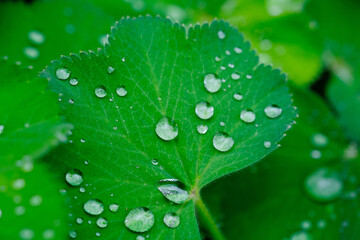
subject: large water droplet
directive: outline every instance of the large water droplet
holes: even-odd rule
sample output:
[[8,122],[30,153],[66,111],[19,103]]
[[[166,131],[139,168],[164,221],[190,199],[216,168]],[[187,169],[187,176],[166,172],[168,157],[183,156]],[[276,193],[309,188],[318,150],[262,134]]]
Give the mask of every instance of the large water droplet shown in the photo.
[[84,205],[84,208],[85,212],[91,215],[99,215],[104,211],[104,207],[103,202],[97,199],[90,199],[92,200],[88,200]]
[[219,39],[223,39],[227,36],[226,35],[223,31],[219,30],[221,31],[218,31],[217,36],[218,34]]
[[166,141],[169,141],[177,137],[178,133],[178,127],[176,123],[172,121],[168,121],[170,120],[166,117],[164,117],[157,123],[155,131],[158,136],[162,139]]
[[56,70],[56,77],[60,80],[67,80],[69,77],[71,73],[72,72],[68,69],[64,68],[60,68]]
[[124,86],[120,86],[122,87],[118,87],[116,90],[117,95],[118,93],[118,96],[123,97],[127,95],[127,91]]
[[131,230],[135,232],[145,232],[151,229],[154,224],[154,216],[150,209],[139,207],[130,211],[128,215],[126,217],[124,222],[126,227]]
[[77,169],[70,169],[66,174],[65,178],[68,183],[72,186],[79,186],[83,181],[83,175],[81,171]]
[[324,202],[328,202],[338,198],[341,194],[343,188],[343,184],[340,177],[338,172],[333,170],[323,167],[310,174],[307,178],[305,182],[305,187],[306,191],[311,198],[317,201]]
[[188,199],[189,195],[187,191],[183,189],[185,187],[184,186],[179,180],[175,179],[165,179],[160,181],[162,183],[161,184],[158,188],[163,195],[164,197],[173,202],[179,204],[183,203]]
[[173,213],[166,213],[163,220],[166,226],[170,228],[175,228],[179,226],[180,222],[180,218],[177,214],[172,212]]
[[240,116],[241,120],[242,120],[247,123],[251,123],[255,121],[256,117],[255,113],[251,110],[242,110]]
[[108,224],[108,222],[105,218],[101,217],[97,219],[96,223],[98,227],[102,228],[106,228]]
[[221,80],[218,78],[213,74],[207,74],[204,79],[204,85],[208,92],[213,93],[217,92],[221,87],[221,83],[222,84]]
[[233,147],[234,143],[234,141],[232,137],[225,133],[221,132],[217,133],[216,133],[213,139],[213,145],[218,151],[225,152],[229,150]]
[[28,37],[31,42],[38,45],[43,44],[45,41],[45,35],[38,31],[34,30],[28,33]]
[[328,140],[327,136],[321,133],[316,133],[312,135],[311,140],[312,144],[316,147],[322,148],[327,146],[328,142]]
[[208,130],[208,126],[203,124],[199,124],[197,127],[197,130],[199,134],[205,134]]
[[272,118],[276,118],[280,116],[282,112],[282,109],[278,106],[273,104],[268,106],[264,109],[264,111],[267,117]]
[[202,101],[203,102],[200,102],[196,105],[195,112],[199,118],[204,119],[204,120],[209,119],[213,116],[214,112],[214,107],[210,105],[210,103]]
[[100,98],[104,98],[107,94],[106,89],[104,86],[100,86],[96,88],[95,91],[95,95]]

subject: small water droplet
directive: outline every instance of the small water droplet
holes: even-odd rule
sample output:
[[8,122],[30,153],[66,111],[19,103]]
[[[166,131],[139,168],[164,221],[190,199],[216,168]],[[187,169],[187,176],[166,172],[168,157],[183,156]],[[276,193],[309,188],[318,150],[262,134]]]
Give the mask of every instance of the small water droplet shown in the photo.
[[208,130],[208,126],[203,124],[199,124],[197,127],[197,130],[199,134],[205,134]]
[[264,147],[268,149],[272,146],[271,142],[269,141],[265,141],[264,143]]
[[76,86],[78,84],[78,80],[75,78],[71,78],[73,79],[69,79],[71,80],[69,81],[72,86]]
[[145,240],[145,237],[140,235],[139,234],[136,238],[136,240]]
[[232,73],[231,76],[232,79],[234,80],[238,80],[240,77],[240,75],[236,73]]
[[152,161],[151,161],[153,165],[156,165],[154,166],[158,165],[158,160],[156,159],[152,159]]
[[231,55],[231,52],[228,50],[226,50],[225,53],[227,55]]
[[79,217],[77,218],[76,219],[76,223],[80,225],[83,223],[83,218]]
[[126,60],[125,56],[124,58],[123,56],[122,61],[125,62]]
[[221,61],[221,58],[217,56],[215,58],[216,63],[217,62]]
[[66,174],[65,178],[68,183],[72,186],[79,186],[83,181],[83,175],[81,171],[77,169],[70,169]]
[[312,238],[310,234],[304,231],[299,231],[301,232],[297,232],[293,234],[292,235],[290,239],[291,240],[311,240]]
[[221,132],[217,133],[216,133],[213,139],[213,145],[215,148],[216,149],[221,152],[225,152],[229,150],[233,147],[234,143],[234,141],[232,137],[225,133]]
[[218,31],[217,36],[218,34],[219,39],[223,39],[227,36],[226,35],[223,31],[219,30],[221,31]]
[[247,80],[248,79],[252,79],[253,78],[252,75],[246,75]]
[[220,122],[220,126],[222,126],[222,127],[226,125],[225,122]]
[[74,100],[73,99],[69,99],[68,103],[69,101],[69,104],[74,104]]
[[154,216],[150,209],[139,207],[130,211],[128,215],[126,217],[124,223],[126,227],[132,231],[137,232],[145,232],[149,230],[153,227],[154,223]]
[[311,136],[311,140],[312,144],[316,147],[322,148],[327,146],[328,144],[328,140],[327,136],[321,133],[316,133]]
[[119,205],[115,203],[109,205],[109,210],[114,213],[118,211],[119,207]]
[[238,47],[235,47],[234,49],[235,53],[240,54],[242,53],[242,49]]
[[33,206],[38,206],[42,204],[43,200],[41,196],[39,195],[34,195],[34,196],[30,198],[30,205]]
[[56,77],[60,80],[67,80],[69,77],[71,73],[72,72],[68,69],[64,68],[60,68],[56,70]]
[[0,125],[0,134],[2,134],[4,130],[5,126],[4,125]]
[[218,91],[221,87],[222,81],[213,74],[207,74],[204,79],[204,85],[207,91],[211,92],[209,93],[214,93]]
[[229,68],[234,68],[234,64],[229,63],[229,65],[228,63]]
[[172,202],[179,204],[183,203],[188,199],[189,195],[187,191],[183,189],[185,187],[184,186],[179,180],[175,179],[165,179],[160,181],[161,185],[158,187],[159,191],[163,194],[163,196]]
[[36,59],[40,56],[40,52],[37,48],[31,47],[25,47],[24,49],[24,53],[27,58],[32,59]]
[[264,111],[267,117],[272,118],[276,118],[280,116],[282,112],[282,109],[278,106],[273,104],[268,106],[264,109]]
[[90,199],[92,200],[88,200],[84,205],[84,208],[85,212],[91,215],[99,215],[104,211],[104,207],[103,202],[97,199]]
[[77,232],[73,230],[70,230],[69,235],[69,237],[75,239],[77,236]]
[[45,41],[45,35],[38,31],[34,30],[28,33],[28,37],[31,42],[35,44],[40,45],[44,43]]
[[108,222],[105,218],[101,217],[99,217],[96,222],[97,226],[101,228],[106,228],[108,224]]
[[122,87],[118,87],[116,90],[117,95],[118,93],[118,96],[123,97],[127,95],[127,91],[124,86],[120,86]]
[[31,229],[22,229],[19,234],[21,239],[26,240],[30,240],[34,238],[35,234],[33,230]]
[[109,74],[113,73],[115,69],[113,68],[115,67],[109,66],[107,70],[107,71]]
[[241,120],[242,120],[247,123],[251,123],[255,121],[256,117],[255,113],[251,110],[242,110],[241,114],[240,115]]
[[305,182],[305,187],[306,191],[310,197],[316,201],[324,202],[328,202],[334,200],[340,196],[343,188],[343,184],[340,177],[339,173],[326,167],[323,167],[310,174],[307,178]]
[[313,159],[320,159],[322,155],[321,151],[319,150],[312,150],[310,154]]
[[244,98],[243,97],[240,93],[235,93],[233,96],[235,100],[240,101]]
[[202,101],[203,102],[200,102],[196,105],[195,112],[199,118],[204,119],[204,120],[209,119],[213,116],[214,112],[214,107],[210,105],[210,103]]
[[95,91],[95,95],[100,98],[104,98],[107,94],[106,89],[104,86],[100,86],[96,88]]
[[166,213],[163,220],[166,226],[170,228],[175,228],[179,226],[180,222],[180,218],[176,213],[172,212],[170,213]]
[[20,179],[16,179],[13,183],[12,186],[14,190],[20,190],[25,187],[26,182],[25,181],[23,178],[18,178]]
[[172,121],[168,121],[170,120],[166,117],[162,117],[164,118],[160,119],[156,126],[155,131],[158,136],[159,137],[164,140],[167,141],[169,141],[177,137],[178,133],[178,127],[176,123]]

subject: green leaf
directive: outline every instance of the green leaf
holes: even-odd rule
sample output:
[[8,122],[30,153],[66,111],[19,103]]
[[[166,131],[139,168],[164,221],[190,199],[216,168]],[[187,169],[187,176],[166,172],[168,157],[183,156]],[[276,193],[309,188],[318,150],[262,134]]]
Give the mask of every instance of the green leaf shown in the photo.
[[[86,215],[82,206],[90,200],[96,198],[96,211],[105,206],[101,217],[106,218],[109,226],[103,230],[86,224],[76,228],[79,238],[89,239],[100,233],[104,239],[124,239],[135,238],[136,233],[129,231],[124,224],[125,217],[133,210],[151,220],[150,209],[154,215],[155,225],[147,232],[155,239],[200,239],[195,213],[195,202],[200,215],[208,216],[199,196],[200,189],[213,180],[251,165],[275,149],[285,130],[289,128],[295,116],[284,75],[268,66],[258,65],[257,57],[238,31],[222,21],[215,21],[211,24],[197,25],[188,30],[161,18],[143,17],[136,19],[122,19],[115,27],[105,48],[98,51],[64,57],[49,66],[43,76],[49,79],[51,89],[61,94],[62,113],[75,127],[70,144],[57,149],[50,159],[55,169],[63,175],[72,168],[82,172],[84,180],[81,186],[87,191],[80,194],[78,188],[68,187],[74,219],[80,217],[95,223],[99,216]],[[177,228],[167,228],[163,221],[165,214],[173,212],[179,215],[181,223]],[[108,210],[110,205],[115,203],[120,206],[116,215]],[[211,227],[216,239],[221,239],[221,234]],[[79,81],[76,86],[71,86],[69,80],[75,78]],[[190,196],[183,204],[185,192],[180,190],[186,190]],[[272,147],[264,148],[264,141],[269,141]],[[265,108],[269,115],[280,115],[274,118],[266,117]],[[172,205],[170,199],[181,204]],[[147,229],[142,225],[133,229]],[[239,118],[242,111],[242,117],[247,123]],[[171,188],[163,184],[173,184]]]
[[[204,189],[204,199],[212,212],[216,213],[217,219],[228,239],[314,239],[327,239],[331,240],[344,239],[356,239],[359,221],[358,212],[359,208],[358,193],[359,161],[353,153],[357,151],[352,145],[347,150],[347,144],[342,133],[341,128],[325,103],[317,96],[307,91],[293,88],[294,96],[294,104],[298,106],[300,116],[297,120],[297,124],[289,131],[288,135],[282,142],[283,147],[269,155],[265,160],[241,172],[215,183]],[[340,181],[343,186],[339,196],[334,200],[329,198],[324,202],[316,201],[313,195],[305,190],[315,190],[306,187],[310,176],[324,168],[332,170],[327,173],[337,173],[328,178],[338,180],[338,174],[342,175]],[[334,188],[335,184],[325,186],[329,194]],[[321,154],[311,154],[315,150]],[[327,141],[322,140],[326,137]]]
[[0,56],[9,56],[13,59],[19,60],[27,65],[33,65],[35,70],[39,71],[49,64],[51,60],[58,58],[62,54],[82,50],[95,49],[100,46],[106,38],[106,34],[109,30],[113,20],[92,5],[81,0],[51,0],[47,1],[35,1],[31,4],[27,4],[20,2],[0,2],[0,37],[2,41],[0,48]]
[[1,230],[0,237],[4,239],[32,239],[31,235],[38,239],[47,237],[51,239],[64,239],[66,226],[66,215],[64,203],[58,192],[60,185],[53,178],[43,165],[33,161],[42,156],[67,138],[66,134],[70,129],[71,125],[64,123],[62,119],[58,117],[59,108],[56,102],[56,95],[45,90],[47,82],[37,76],[34,70],[12,63],[5,59],[0,59],[0,106],[0,144],[1,148],[0,155],[0,203],[0,226]]

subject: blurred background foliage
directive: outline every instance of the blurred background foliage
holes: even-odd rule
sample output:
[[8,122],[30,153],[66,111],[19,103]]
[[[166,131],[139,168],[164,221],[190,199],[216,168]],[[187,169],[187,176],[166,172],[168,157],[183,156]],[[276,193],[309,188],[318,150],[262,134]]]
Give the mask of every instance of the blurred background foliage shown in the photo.
[[[282,142],[282,147],[260,162],[240,172],[219,180],[207,187],[203,192],[205,200],[228,239],[289,239],[293,240],[324,239],[360,239],[359,168],[358,144],[360,140],[360,36],[358,28],[360,21],[360,2],[355,0],[159,0],[35,0],[31,1],[0,1],[0,56],[8,56],[10,62],[20,61],[25,65],[32,65],[34,76],[54,59],[72,52],[95,50],[107,41],[107,35],[115,21],[125,16],[160,15],[185,24],[196,24],[216,18],[225,19],[238,28],[259,54],[261,62],[270,64],[288,74],[289,83],[299,114],[297,123]],[[14,177],[25,171],[23,178],[33,178],[40,175],[43,179],[37,179],[30,188],[44,187],[43,182],[49,182],[48,189],[54,189],[57,183],[41,164],[41,160],[36,165],[36,172],[27,173],[19,159],[39,159],[53,147],[66,138],[63,132],[71,127],[58,120],[56,110],[43,116],[49,130],[35,147],[25,144],[15,157],[11,155],[12,148],[1,135],[0,192],[4,194],[6,186],[10,186]],[[34,96],[30,95],[16,105],[4,108],[9,98],[16,99],[18,88],[27,88],[29,93],[36,91],[28,82],[16,81],[17,89],[2,83],[11,78],[29,78],[29,69],[20,69],[20,63],[9,65],[2,60],[1,70],[0,121],[18,121],[18,135],[9,139],[34,138],[36,131],[23,125],[30,122],[28,116],[45,114],[41,109],[57,109],[47,104],[41,107],[29,106],[27,114],[15,115],[8,114],[13,109],[17,109]],[[341,193],[330,201],[319,201],[306,191],[306,179],[324,169],[328,172],[334,173],[342,184]],[[54,192],[54,199],[47,199],[52,205],[42,204],[42,211],[49,213],[34,212],[32,216],[46,216],[43,222],[52,224],[38,225],[34,229],[50,236],[55,233],[45,231],[50,227],[60,231],[56,239],[62,239],[66,223],[64,215],[58,212],[63,203]],[[14,198],[32,198],[31,193],[19,183],[19,188],[0,198],[2,206],[17,205],[16,210],[21,211]],[[11,240],[11,233],[20,231],[14,224],[4,232],[4,221],[17,221],[19,225],[32,219],[10,217],[4,220],[0,213],[1,236]],[[55,97],[45,94],[43,98],[51,100]],[[64,216],[54,220],[53,216]],[[7,130],[2,127],[0,133]]]

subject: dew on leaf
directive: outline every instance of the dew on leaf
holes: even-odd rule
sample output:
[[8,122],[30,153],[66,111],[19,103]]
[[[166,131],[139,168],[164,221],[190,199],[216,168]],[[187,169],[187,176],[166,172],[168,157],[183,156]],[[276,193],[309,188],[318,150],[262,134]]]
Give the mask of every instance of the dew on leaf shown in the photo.
[[255,121],[256,117],[255,113],[251,110],[242,110],[240,116],[241,120],[242,120],[246,123],[251,123]]
[[268,149],[272,146],[271,142],[269,141],[265,141],[264,143],[264,147]]
[[104,207],[103,202],[97,199],[90,199],[92,200],[88,200],[84,205],[84,208],[85,212],[91,215],[99,215],[104,211]]
[[71,80],[69,81],[72,86],[76,86],[78,84],[78,80],[75,78],[71,78],[73,79],[69,79]]
[[238,80],[240,77],[240,75],[236,73],[232,73],[231,76],[232,79],[234,80]]
[[196,105],[195,110],[196,115],[201,119],[205,119],[203,120],[209,119],[213,116],[214,112],[214,108],[210,103],[202,101],[203,102],[200,102]]
[[171,228],[175,228],[179,226],[180,222],[180,218],[176,213],[170,212],[172,213],[166,213],[163,219],[164,222],[167,227]]
[[105,218],[101,217],[97,219],[96,223],[99,228],[106,228],[108,224],[108,222]]
[[95,91],[95,95],[100,98],[104,98],[107,94],[106,89],[104,86],[100,86],[96,88]]
[[109,66],[107,70],[107,71],[109,74],[113,73],[115,69],[113,68],[115,67]]
[[233,96],[235,100],[240,101],[244,98],[243,97],[240,93],[235,93]]
[[218,34],[219,39],[223,39],[227,36],[226,35],[223,31],[219,30],[221,31],[218,31],[217,36]]
[[204,79],[204,85],[207,91],[211,92],[209,93],[214,93],[218,91],[221,87],[221,80],[218,78],[213,74],[207,74]]
[[311,136],[311,141],[313,145],[313,146],[321,148],[326,147],[328,143],[328,139],[327,136],[321,133],[316,133]]
[[183,203],[188,199],[189,195],[187,191],[183,189],[184,187],[182,183],[179,180],[175,179],[164,179],[160,181],[160,186],[158,186],[159,191],[163,194],[164,197],[174,203],[179,204]]
[[199,124],[197,127],[197,130],[199,134],[205,134],[208,130],[208,126],[203,124]]
[[341,195],[343,188],[343,184],[340,177],[339,173],[326,167],[323,167],[311,173],[306,179],[305,182],[305,189],[307,193],[310,198],[316,201],[325,202],[329,202],[336,199]]
[[24,53],[27,58],[32,59],[37,59],[39,57],[40,53],[41,52],[37,49],[33,47],[25,47],[24,49]]
[[227,134],[223,132],[218,132],[220,133],[216,133],[213,139],[213,145],[215,148],[216,149],[221,152],[225,152],[229,150],[233,147],[234,143],[234,141],[232,137]]
[[45,41],[45,35],[42,33],[38,31],[34,30],[28,33],[28,37],[30,41],[34,44],[35,44],[39,45],[44,43]]
[[71,71],[65,68],[60,68],[56,70],[56,77],[60,80],[67,80],[69,77],[71,73]]
[[122,87],[118,87],[116,90],[117,95],[118,93],[118,96],[123,97],[127,95],[127,91],[124,86],[120,86]]
[[234,49],[235,53],[240,54],[242,53],[242,49],[238,47],[235,47]]
[[76,219],[76,223],[80,225],[83,223],[83,218],[79,217],[77,218]]
[[77,169],[70,169],[66,174],[65,178],[68,184],[70,184],[72,186],[79,186],[83,181],[83,175],[81,171]]
[[77,236],[77,232],[73,230],[70,230],[69,235],[69,237],[75,239]]
[[268,106],[264,109],[264,111],[265,113],[268,118],[276,118],[280,116],[282,112],[282,109],[278,106],[273,104]]
[[162,117],[156,125],[155,131],[158,136],[159,137],[164,140],[167,141],[173,140],[173,139],[177,137],[178,133],[178,127],[176,123],[172,121],[168,120],[170,119],[166,117]]
[[149,230],[153,227],[154,223],[154,214],[149,209],[141,207],[139,207],[130,211],[126,217],[124,223],[126,227],[132,231],[137,232],[145,232]]
[[115,203],[109,205],[109,210],[114,213],[118,211],[119,207],[119,205]]

